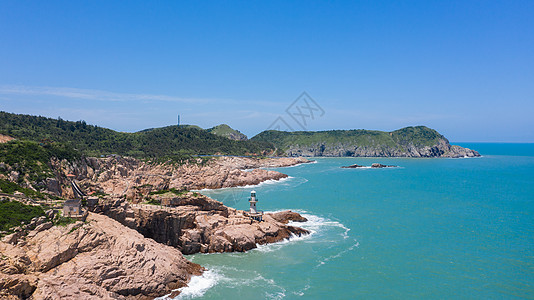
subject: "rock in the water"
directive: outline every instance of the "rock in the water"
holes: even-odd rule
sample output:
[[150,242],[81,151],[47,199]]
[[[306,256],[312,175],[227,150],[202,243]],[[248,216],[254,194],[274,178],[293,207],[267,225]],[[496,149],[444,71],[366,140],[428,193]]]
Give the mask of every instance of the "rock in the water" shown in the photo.
[[371,166],[371,168],[385,168],[396,167],[398,166],[392,165],[385,165],[378,163],[373,163]]
[[360,168],[364,167],[364,166],[356,164],[352,164],[354,165],[347,166],[343,166],[340,168]]
[[298,213],[294,212],[287,210],[289,211],[285,211],[274,213],[270,213],[271,217],[279,222],[286,224],[290,221],[299,222],[304,222],[308,221],[307,219]]
[[[390,168],[397,167],[399,166],[391,165],[386,165],[378,163],[374,163],[369,167],[374,168]],[[356,164],[348,166],[343,166],[340,168],[368,168],[368,167]]]

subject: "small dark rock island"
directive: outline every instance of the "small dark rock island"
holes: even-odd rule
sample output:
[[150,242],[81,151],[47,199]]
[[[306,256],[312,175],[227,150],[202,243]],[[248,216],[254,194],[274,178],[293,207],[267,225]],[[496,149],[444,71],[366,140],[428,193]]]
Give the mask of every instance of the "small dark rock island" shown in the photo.
[[[372,168],[392,168],[397,167],[399,166],[391,165],[386,165],[378,163],[374,163],[369,167]],[[347,166],[343,166],[340,168],[370,168],[367,166],[360,165],[356,164],[352,164],[354,165]]]

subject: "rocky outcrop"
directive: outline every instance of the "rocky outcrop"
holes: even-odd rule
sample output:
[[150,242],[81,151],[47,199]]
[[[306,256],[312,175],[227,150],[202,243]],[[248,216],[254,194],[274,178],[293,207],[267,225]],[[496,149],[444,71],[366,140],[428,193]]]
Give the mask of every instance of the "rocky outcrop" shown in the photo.
[[271,158],[225,157],[212,158],[208,162],[202,163],[202,159],[198,158],[198,163],[190,163],[182,165],[174,165],[170,163],[153,164],[132,158],[116,156],[112,156],[105,158],[86,158],[74,162],[52,160],[52,169],[57,173],[57,179],[48,179],[47,184],[50,192],[59,193],[64,197],[71,197],[71,189],[67,187],[69,183],[65,174],[74,174],[76,179],[87,192],[96,191],[115,196],[120,196],[124,195],[135,202],[142,200],[149,192],[173,188],[180,189],[184,188],[189,189],[218,188],[253,185],[269,180],[279,180],[288,176],[277,171],[257,169],[261,167],[282,167],[309,162],[306,158]]
[[216,135],[222,136],[232,140],[241,141],[247,140],[248,138],[247,136],[239,131],[232,128],[229,125],[225,124],[221,124],[211,128],[205,130]]
[[203,269],[199,266],[186,260],[176,248],[159,244],[153,240],[145,238],[140,234],[105,216],[91,213],[85,223],[79,222],[63,227],[42,223],[26,236],[0,242],[0,298],[5,299],[31,298],[36,299],[149,299],[167,294],[174,290],[186,285],[192,275],[200,275]]
[[369,167],[366,166],[355,164],[347,166],[343,166],[340,168],[394,168],[399,166],[391,165],[386,165],[378,163],[374,163]]
[[0,134],[0,143],[5,143],[10,141],[14,139],[15,138],[13,138],[9,136]]
[[[241,211],[224,206],[222,203],[205,196],[198,194],[189,193],[187,197],[177,197],[171,204],[179,206],[162,208],[152,205],[127,205],[124,201],[118,200],[100,204],[95,210],[107,215],[126,225],[134,228],[145,236],[153,239],[158,242],[176,247],[184,254],[221,252],[246,251],[257,247],[257,244],[263,244],[277,242],[294,236],[298,236],[310,233],[304,229],[287,225],[288,220],[304,222],[307,220],[295,212],[285,212],[264,214],[263,221],[259,222],[251,219]],[[127,220],[128,216],[133,216],[135,224]]]
[[452,158],[467,157],[476,157],[481,156],[477,151],[455,145],[450,145],[448,140],[444,138],[440,138],[437,143],[431,146],[417,146],[412,143],[408,143],[400,145],[390,146],[385,145],[373,146],[359,146],[355,144],[333,143],[318,143],[306,146],[294,145],[290,146],[286,153],[290,157],[314,157],[318,156],[333,157],[448,157]]
[[286,224],[291,221],[296,222],[304,222],[309,221],[304,217],[299,214],[300,213],[289,211],[290,210],[286,211],[285,211],[274,213],[269,214],[272,218],[281,223]]

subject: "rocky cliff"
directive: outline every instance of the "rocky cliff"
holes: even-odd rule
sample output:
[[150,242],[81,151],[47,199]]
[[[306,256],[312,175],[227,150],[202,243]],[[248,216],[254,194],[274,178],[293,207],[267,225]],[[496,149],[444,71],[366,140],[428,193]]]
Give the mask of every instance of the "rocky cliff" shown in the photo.
[[24,236],[6,237],[0,243],[0,299],[19,299],[23,298],[42,299],[150,299],[170,293],[174,290],[186,285],[192,275],[200,275],[203,269],[199,265],[187,261],[178,249],[158,243],[151,239],[145,238],[140,234],[105,216],[91,213],[85,223],[79,222],[65,226],[54,226],[50,223],[43,223]]
[[450,144],[446,138],[435,130],[422,126],[404,128],[390,132],[367,130],[338,130],[314,132],[293,132],[265,131],[252,138],[252,140],[272,143],[286,155],[291,157],[302,156],[310,157],[319,156],[341,157],[345,156],[360,157],[475,157],[480,155],[477,151]]
[[319,143],[307,146],[292,145],[286,152],[288,156],[299,157],[299,156],[310,157],[320,156],[331,157],[447,157],[451,158],[476,157],[481,156],[478,152],[473,150],[455,145],[450,145],[447,139],[439,139],[435,145],[427,146],[419,146],[409,143],[403,147],[389,146],[361,146],[350,144],[336,143],[338,144],[324,143]]
[[286,225],[289,220],[300,222],[307,221],[297,213],[287,211],[271,214],[264,214],[262,222],[252,220],[241,211],[224,206],[222,203],[200,194],[190,193],[168,199],[167,204],[173,207],[162,207],[151,205],[131,205],[121,200],[102,202],[95,211],[109,216],[141,233],[146,237],[151,238],[158,242],[176,247],[184,254],[221,252],[246,251],[257,247],[257,244],[263,244],[277,242],[295,236],[299,236],[310,233],[302,228]]
[[177,165],[169,163],[148,163],[137,159],[118,156],[111,156],[106,158],[84,158],[76,161],[58,160],[51,160],[52,167],[57,177],[48,179],[46,185],[50,192],[67,197],[72,196],[65,174],[74,174],[75,178],[86,191],[103,193],[113,196],[125,196],[135,202],[142,201],[150,192],[174,188],[179,189],[195,189],[232,187],[258,184],[267,180],[278,180],[288,176],[277,171],[257,169],[261,167],[281,167],[310,162],[305,158],[267,158],[229,157],[215,157],[204,163],[199,157],[198,163],[191,163],[183,165]]

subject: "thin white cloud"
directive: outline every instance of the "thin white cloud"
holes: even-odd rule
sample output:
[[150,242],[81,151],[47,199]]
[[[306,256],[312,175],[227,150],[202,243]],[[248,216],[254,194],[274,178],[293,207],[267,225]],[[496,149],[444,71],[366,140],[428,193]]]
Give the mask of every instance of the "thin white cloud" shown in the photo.
[[114,102],[145,101],[160,101],[171,102],[194,103],[209,103],[225,101],[220,99],[185,98],[164,95],[121,93],[99,90],[62,87],[41,87],[29,86],[7,85],[0,85],[0,94],[9,95],[25,95],[48,96],[53,96],[73,99],[92,100],[108,102],[110,101]]

